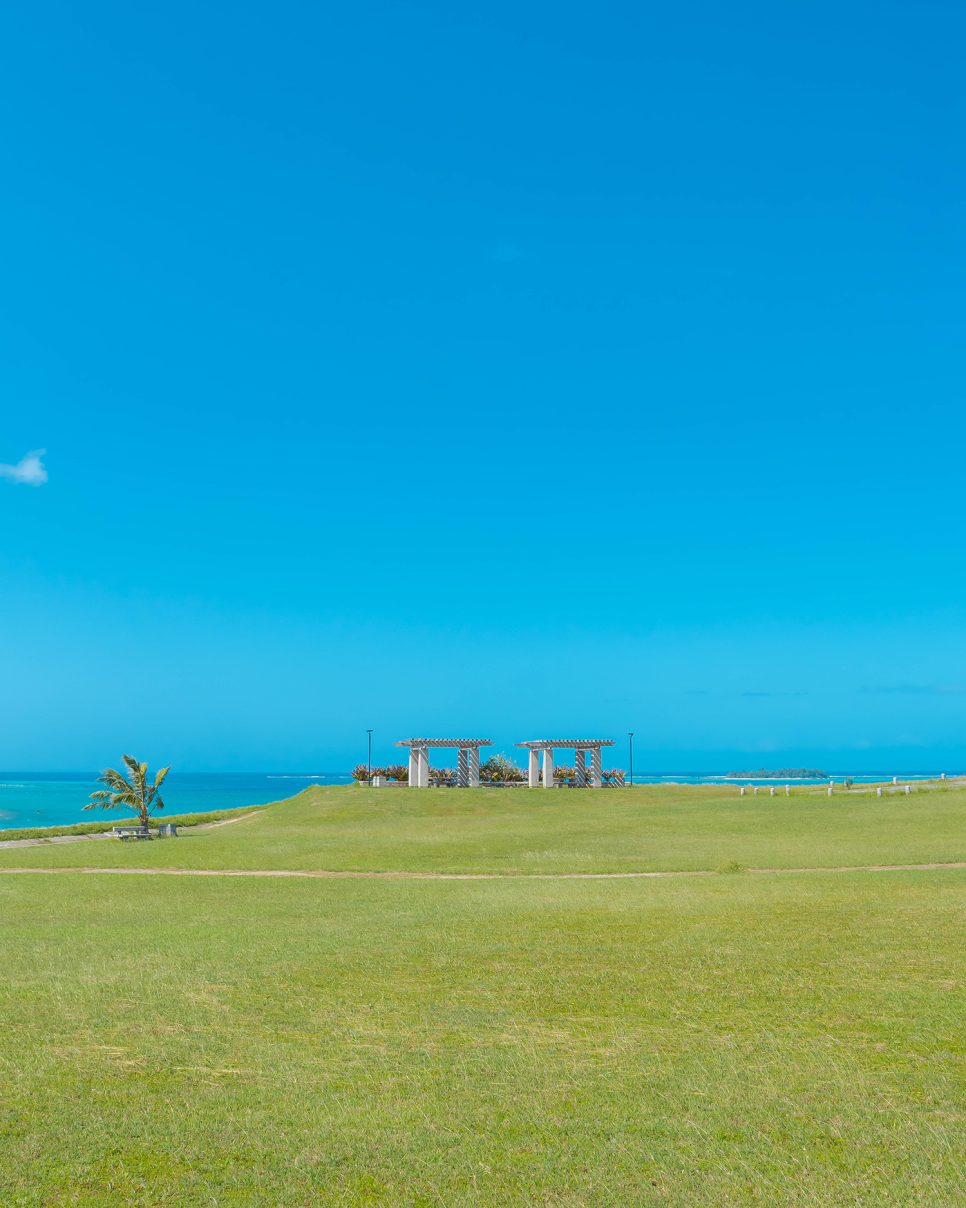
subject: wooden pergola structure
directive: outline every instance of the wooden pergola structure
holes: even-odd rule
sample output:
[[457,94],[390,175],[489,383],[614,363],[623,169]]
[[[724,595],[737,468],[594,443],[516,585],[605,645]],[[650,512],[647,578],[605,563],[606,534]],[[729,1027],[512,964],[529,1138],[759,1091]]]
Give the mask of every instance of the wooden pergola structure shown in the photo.
[[540,787],[540,753],[543,752],[543,788],[554,787],[554,750],[574,748],[574,760],[575,776],[578,787],[587,787],[586,751],[591,753],[590,775],[592,787],[602,788],[602,769],[601,748],[615,745],[614,740],[600,739],[543,739],[520,742],[514,746],[529,749],[529,787]]
[[396,746],[409,748],[409,787],[429,787],[429,748],[456,748],[458,752],[457,787],[479,787],[479,748],[494,745],[490,739],[439,739],[416,738],[395,742]]

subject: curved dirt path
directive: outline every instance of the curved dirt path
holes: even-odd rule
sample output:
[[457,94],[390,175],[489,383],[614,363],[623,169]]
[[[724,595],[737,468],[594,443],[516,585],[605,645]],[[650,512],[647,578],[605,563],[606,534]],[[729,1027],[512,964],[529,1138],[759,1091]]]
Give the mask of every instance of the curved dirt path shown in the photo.
[[[626,879],[707,876],[721,875],[715,870],[663,871],[608,873],[481,873],[475,874],[393,871],[260,870],[226,870],[122,867],[108,868],[74,866],[53,868],[0,867],[0,874],[56,874],[73,873],[141,875],[253,877],[290,877],[336,879],[502,880],[519,879],[557,880],[562,879]],[[792,868],[777,869],[751,868],[742,871],[753,874],[921,871],[966,868],[966,862],[915,864]]]
[[[91,841],[109,840],[116,837],[109,831],[39,837],[16,840],[0,840],[0,849],[16,848]],[[230,824],[249,820],[267,811],[263,809],[232,818],[188,827],[182,827],[182,833],[187,834],[200,830],[222,827]],[[155,819],[160,822],[164,819]]]

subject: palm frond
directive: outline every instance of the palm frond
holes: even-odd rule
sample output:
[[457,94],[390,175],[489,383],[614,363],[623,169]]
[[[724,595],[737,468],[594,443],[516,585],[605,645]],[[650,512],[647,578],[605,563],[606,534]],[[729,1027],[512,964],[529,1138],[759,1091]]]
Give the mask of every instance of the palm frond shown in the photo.
[[132,773],[132,779],[138,792],[143,796],[146,786],[147,763],[139,763],[134,757],[127,755],[123,755],[122,758]]
[[83,811],[97,808],[111,810],[123,807],[128,807],[139,811],[142,803],[135,793],[112,793],[105,791],[98,791],[90,795],[91,799],[89,804],[82,807]]
[[105,768],[102,772],[99,778],[99,782],[109,786],[114,791],[121,791],[132,790],[133,787],[124,775],[112,768]]

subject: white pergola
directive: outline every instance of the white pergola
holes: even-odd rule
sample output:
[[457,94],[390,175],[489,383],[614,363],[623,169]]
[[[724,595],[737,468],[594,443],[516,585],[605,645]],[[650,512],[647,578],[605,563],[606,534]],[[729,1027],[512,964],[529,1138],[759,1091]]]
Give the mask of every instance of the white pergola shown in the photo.
[[590,771],[592,787],[602,788],[602,771],[601,748],[615,745],[614,740],[596,739],[544,739],[519,742],[515,746],[529,749],[529,787],[540,787],[539,752],[543,751],[543,788],[554,786],[554,760],[553,753],[555,749],[574,749],[575,757],[574,761],[575,775],[578,787],[587,787],[586,751],[591,752],[591,767]]
[[409,748],[409,787],[429,787],[429,748],[456,748],[458,752],[457,787],[479,787],[479,748],[494,745],[491,739],[435,739],[419,738],[399,741],[394,745]]

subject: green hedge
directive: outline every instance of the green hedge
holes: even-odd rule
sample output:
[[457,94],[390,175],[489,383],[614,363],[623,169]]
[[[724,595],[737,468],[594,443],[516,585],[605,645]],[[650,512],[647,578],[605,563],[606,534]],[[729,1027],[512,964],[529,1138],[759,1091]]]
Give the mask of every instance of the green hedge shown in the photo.
[[[109,832],[115,826],[129,826],[138,824],[135,818],[121,818],[116,821],[102,821],[55,827],[0,830],[0,841],[57,837],[67,835],[79,835]],[[227,810],[171,816],[157,815],[151,821],[155,823],[168,822],[183,827],[189,827],[213,821],[223,821],[229,818],[242,816],[252,811],[267,808],[263,806],[251,806]]]

